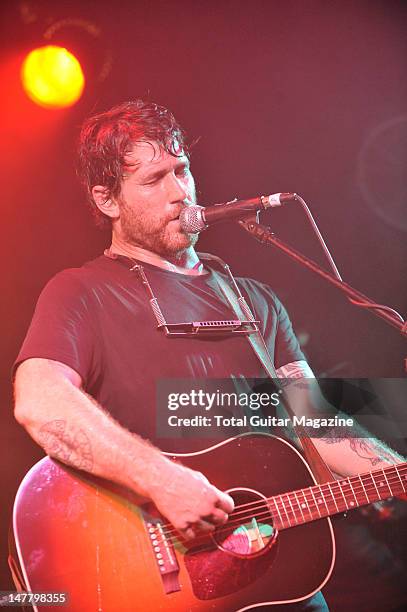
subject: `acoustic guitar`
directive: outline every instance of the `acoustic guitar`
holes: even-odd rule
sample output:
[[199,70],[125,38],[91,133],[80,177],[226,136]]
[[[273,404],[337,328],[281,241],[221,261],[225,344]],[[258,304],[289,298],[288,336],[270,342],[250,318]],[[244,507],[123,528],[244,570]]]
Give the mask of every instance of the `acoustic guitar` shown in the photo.
[[[198,536],[194,541],[185,541],[151,503],[140,499],[132,492],[68,467],[48,457],[41,460],[26,475],[19,488],[14,505],[13,526],[18,555],[28,590],[63,592],[68,594],[67,610],[71,612],[198,611],[237,612],[277,604],[301,601],[321,589],[331,576],[335,557],[335,545],[330,516],[406,492],[407,463],[318,485],[302,456],[285,440],[266,434],[246,434],[225,441],[199,452],[173,456],[191,468],[203,472],[213,484],[231,494],[235,502],[235,508],[228,521],[211,535]],[[62,611],[61,606],[48,606],[47,610]]]

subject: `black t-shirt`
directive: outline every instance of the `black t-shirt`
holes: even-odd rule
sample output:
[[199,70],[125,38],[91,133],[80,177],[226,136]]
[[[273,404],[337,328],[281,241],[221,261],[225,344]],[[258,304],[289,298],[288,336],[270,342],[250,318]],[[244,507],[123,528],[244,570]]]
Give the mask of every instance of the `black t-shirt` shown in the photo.
[[[16,362],[35,357],[50,359],[64,363],[80,374],[85,391],[91,395],[126,428],[150,439],[155,439],[155,405],[156,385],[158,379],[219,378],[257,378],[266,376],[247,339],[243,336],[208,338],[197,336],[193,338],[168,338],[158,327],[149,302],[149,297],[137,273],[129,269],[135,264],[125,257],[113,259],[102,256],[77,269],[68,269],[56,275],[45,287],[38,301],[32,322]],[[229,319],[237,318],[221,293],[211,273],[200,276],[182,275],[140,262],[168,323]],[[291,362],[304,359],[285,309],[270,288],[256,281],[245,279],[237,279],[240,288],[260,325],[276,368]]]

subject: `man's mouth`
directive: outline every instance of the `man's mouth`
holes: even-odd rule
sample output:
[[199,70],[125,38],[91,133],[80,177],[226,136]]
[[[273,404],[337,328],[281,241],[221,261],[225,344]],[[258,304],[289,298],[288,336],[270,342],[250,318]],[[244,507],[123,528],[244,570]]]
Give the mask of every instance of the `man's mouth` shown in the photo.
[[168,225],[172,231],[180,232],[184,233],[181,227],[180,222],[178,217],[174,217],[176,218],[172,218],[168,223]]

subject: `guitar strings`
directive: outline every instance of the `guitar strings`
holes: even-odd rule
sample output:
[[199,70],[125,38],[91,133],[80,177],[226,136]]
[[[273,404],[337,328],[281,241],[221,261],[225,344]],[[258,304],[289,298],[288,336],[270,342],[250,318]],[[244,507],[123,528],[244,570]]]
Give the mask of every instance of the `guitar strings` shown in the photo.
[[[314,505],[318,510],[318,514],[314,511],[308,509],[308,517],[305,516],[307,510],[301,513],[288,507],[284,507],[284,511],[278,514],[269,507],[265,507],[263,511],[256,512],[255,519],[271,519],[280,523],[282,528],[291,527],[323,518],[338,513],[347,511],[354,508],[344,507],[340,509],[335,506],[331,501],[321,506]],[[237,519],[231,514],[233,518],[226,524],[218,528],[215,533],[219,534],[229,532],[240,525],[245,522],[242,517]],[[207,539],[208,534],[202,534],[195,538],[194,542],[201,540],[203,538]],[[171,540],[173,534],[177,540],[176,530],[173,530],[173,533],[167,532]],[[251,513],[246,519],[251,519],[255,517]],[[367,501],[359,506],[368,505]]]
[[[339,489],[344,500],[348,501],[345,496],[351,495],[353,499],[357,499],[355,494],[363,493],[366,498],[365,492],[373,492],[377,495],[378,490],[376,483],[362,483],[359,479],[354,483],[350,483],[349,478],[329,483],[324,483],[320,485],[314,485],[306,489],[301,489],[294,491],[286,492],[272,496],[266,500],[262,500],[259,505],[259,500],[257,500],[237,506],[231,514],[235,516],[243,512],[236,512],[236,510],[244,508],[255,510],[257,505],[260,509],[269,500],[274,500],[283,496],[288,498],[288,502],[293,501],[300,506],[297,496],[299,494],[306,499],[308,494],[310,500],[315,504],[315,500],[312,491],[322,494],[325,501],[332,504],[333,500],[325,499],[326,493],[332,498],[335,493],[331,489],[336,485]],[[390,486],[390,478],[393,485],[401,486],[404,489],[402,482],[398,475],[389,475],[383,482],[390,492],[388,497],[394,496]],[[399,471],[407,471],[407,465],[398,468]],[[280,501],[279,508],[284,508],[286,504]],[[349,486],[349,491],[342,491],[345,485]],[[165,523],[163,527],[171,526],[171,523]],[[367,500],[366,504],[378,500]],[[361,475],[362,476],[370,476],[370,473]],[[343,499],[339,497],[341,504]]]
[[[325,484],[304,489],[271,497],[259,503],[258,500],[237,506],[230,516],[233,517],[223,526],[218,528],[216,532],[230,531],[230,527],[235,524],[238,525],[243,522],[243,516],[248,519],[253,518],[253,510],[259,510],[255,513],[257,518],[269,517],[278,518],[284,527],[284,521],[281,515],[277,516],[269,507],[269,502],[273,502],[278,513],[281,509],[286,516],[286,520],[291,525],[291,519],[294,519],[297,524],[302,524],[295,518],[298,517],[306,522],[310,521],[304,517],[303,509],[300,502],[295,494],[301,494],[304,499],[308,501],[304,510],[312,517],[312,511],[309,507],[308,503],[310,500],[318,511],[313,520],[324,517],[324,505],[329,513],[329,505],[338,512],[341,512],[371,503],[377,499],[369,500],[368,493],[373,493],[377,497],[377,490],[375,486],[369,485],[365,486],[361,483],[357,486],[352,487],[355,494],[363,493],[366,498],[366,502],[358,503],[358,506],[348,506],[347,502],[352,500],[346,499],[346,494],[342,490],[343,500],[339,498],[339,504],[345,503],[346,507],[339,510],[337,504],[330,488],[326,482]],[[388,476],[386,485],[390,493],[387,497],[393,497],[394,493],[391,491],[390,482],[393,486],[396,484],[404,489],[399,476]],[[162,525],[163,531],[163,535],[171,537],[179,532],[169,523]],[[323,496],[323,504],[317,504],[314,496],[310,493],[310,489],[319,489]],[[289,504],[292,500],[298,507],[297,511],[282,501],[278,502],[278,498],[287,497]],[[333,499],[326,499],[322,490],[325,487]],[[407,466],[397,467],[401,471],[406,471]],[[335,485],[340,486],[338,481],[332,481],[331,486]],[[208,537],[207,533],[201,536],[197,536],[196,540],[203,537]],[[339,482],[349,484],[348,479],[344,480]],[[247,514],[250,506],[250,513]],[[357,497],[352,494],[355,499]],[[322,509],[322,513],[318,512]]]
[[[310,491],[315,491],[324,494],[323,488],[325,487],[329,496],[338,495],[338,490],[340,493],[339,499],[346,499],[346,495],[351,494],[354,500],[356,496],[352,494],[355,493],[363,492],[370,487],[372,491],[378,492],[377,484],[372,477],[371,482],[362,483],[359,479],[354,482],[356,483],[351,483],[349,478],[336,481],[328,483],[324,483],[320,485],[314,485],[305,489],[299,489],[295,491],[281,493],[270,497],[269,500],[283,496],[289,497],[290,495],[298,504],[297,494],[306,498],[307,493],[314,501],[314,494]],[[385,476],[382,481],[389,490],[390,492],[390,497],[393,496],[390,488],[387,484],[392,477],[393,486],[396,483],[404,488],[401,479],[397,474],[391,476],[389,474],[386,480]],[[239,505],[238,508],[241,508],[253,506],[259,502],[256,499],[255,501]],[[349,487],[349,491],[344,491],[343,487],[347,486]],[[332,491],[332,490],[336,484],[337,491]],[[370,474],[365,474],[362,476],[369,476]],[[405,468],[407,471],[407,464]]]
[[[257,501],[246,504],[239,505],[230,515],[234,519],[230,519],[226,525],[229,526],[234,523],[238,524],[243,521],[243,516],[238,517],[240,518],[236,522],[236,517],[240,515],[245,515],[245,518],[249,519],[253,517],[253,514],[260,516],[255,510],[259,511],[263,508],[268,506],[268,502],[272,501],[277,509],[283,511],[290,523],[289,513],[295,517],[304,516],[300,509],[301,505],[298,498],[293,495],[300,492],[307,501],[311,501],[315,508],[323,509],[325,505],[329,512],[329,506],[339,512],[369,504],[381,498],[369,500],[368,493],[373,493],[377,497],[377,491],[375,486],[365,486],[359,485],[359,487],[353,487],[354,492],[358,494],[362,492],[367,501],[363,501],[355,506],[348,506],[347,501],[348,501],[344,495],[343,502],[341,498],[337,499],[341,505],[345,501],[346,508],[339,509],[330,489],[328,488],[331,499],[327,499],[321,489],[321,492],[323,496],[323,504],[317,504],[312,494],[307,500],[305,490],[299,490],[295,492],[283,493],[280,495],[273,496],[259,503],[258,499]],[[169,535],[178,532],[169,523],[162,525],[164,532],[164,528],[171,527],[170,529],[166,529],[165,533]],[[299,507],[295,510],[289,506],[284,501],[276,502],[277,499],[284,497],[288,498],[288,503],[293,502]],[[393,477],[392,485],[396,484],[402,486],[398,477]],[[388,486],[389,492],[385,497],[392,497],[395,495],[391,490],[390,486]],[[311,514],[308,504],[304,510]],[[266,513],[261,514],[262,517],[270,513],[270,509],[269,508]],[[247,514],[248,506],[253,506],[250,510],[250,514]],[[316,486],[315,488],[320,489],[327,485]],[[239,510],[242,508],[247,508],[247,510]],[[316,519],[320,517],[315,515]],[[355,496],[351,496],[355,499]]]
[[[215,532],[199,534],[191,541],[193,548],[199,547],[199,552],[211,551],[218,547],[214,536],[229,532],[230,536],[235,522],[236,527],[241,525],[242,521],[240,518],[238,521],[234,520],[230,521],[226,524],[218,528]],[[256,519],[265,518],[271,518],[275,521],[281,522],[281,528],[292,527],[323,518],[326,518],[330,515],[329,510],[327,514],[311,514],[312,518],[303,521],[296,519],[296,515],[294,511],[289,508],[284,512],[288,515],[284,521],[274,512],[270,509],[256,514]],[[176,530],[174,529],[167,539],[172,543],[180,541],[180,537]],[[166,538],[164,537],[157,537],[153,544],[165,543]],[[348,509],[345,508],[338,512],[346,511]],[[206,541],[210,545],[203,546]],[[365,504],[359,504],[362,506],[367,505],[367,501]],[[290,520],[288,513],[292,515]],[[253,518],[251,515],[247,518]]]
[[[297,520],[295,512],[289,508],[284,510],[287,517],[284,521],[274,512],[269,508],[265,511],[256,514],[257,519],[264,518],[271,518],[280,522],[283,529],[287,527],[292,527],[316,520],[320,518],[325,518],[331,514],[327,504],[328,514],[311,515],[312,519]],[[192,542],[194,547],[199,547],[199,552],[203,552],[213,550],[217,542],[214,538],[215,532],[210,533],[204,533],[196,536]],[[234,523],[239,527],[242,522],[241,518],[238,521],[232,520],[216,530],[216,535],[229,532],[229,534]],[[178,532],[174,529],[167,531],[169,541],[173,543],[180,540]],[[154,540],[154,544],[165,543],[166,537],[161,537]],[[210,546],[202,547],[199,542],[210,542]],[[368,505],[368,502],[360,504],[359,506]],[[340,512],[344,512],[348,508],[343,508]],[[293,515],[290,520],[288,513]],[[247,518],[254,518],[250,514]],[[273,502],[276,498],[270,498]],[[163,536],[167,536],[166,535],[163,530]],[[298,512],[297,517],[301,517]],[[295,523],[293,526],[291,519]],[[338,513],[336,509],[334,513]]]
[[[371,503],[378,500],[368,500],[367,492],[373,492],[377,495],[380,487],[380,483],[373,482],[373,478],[370,478],[372,482],[364,483],[358,480],[352,484],[349,479],[343,479],[319,485],[315,485],[309,488],[293,491],[272,496],[268,500],[273,501],[278,498],[283,496],[287,498],[289,502],[293,501],[300,506],[302,502],[300,497],[308,501],[312,501],[316,506],[316,499],[313,493],[315,491],[318,495],[322,494],[324,500],[335,505],[335,495],[341,503],[355,500],[359,504],[356,496],[362,493],[367,499],[367,503]],[[395,496],[392,490],[391,492],[390,480],[393,486],[396,485],[400,486],[404,489],[401,479],[398,475],[389,476],[382,481],[383,485],[390,491],[389,497]],[[258,500],[238,506],[238,508],[253,506],[259,501]],[[287,503],[281,502],[279,507],[285,507]],[[343,490],[346,485],[349,490]],[[337,490],[333,490],[336,484]],[[326,495],[330,496],[326,499]]]
[[[281,523],[281,528],[292,527],[323,518],[327,518],[331,513],[324,514],[324,509],[320,515],[310,513],[311,518],[302,520],[298,512],[297,516],[294,511],[289,508],[285,510],[286,517],[284,520],[269,508],[267,510],[256,514],[256,519],[268,519],[270,518]],[[234,524],[238,527],[242,524],[242,519],[230,521],[225,525],[217,529],[216,532],[209,533],[205,533],[198,535],[191,541],[194,548],[199,546],[199,552],[212,551],[216,542],[214,536],[229,532],[233,531]],[[172,530],[173,533],[168,532],[169,537],[159,537],[153,542],[159,544],[164,543],[166,539],[173,543],[180,540],[179,535],[176,530]],[[204,542],[210,542],[210,545],[201,547]],[[338,512],[344,512],[348,509],[346,507]],[[365,504],[359,504],[362,506],[367,505],[367,501]],[[247,518],[253,518],[251,515]],[[334,513],[338,513],[336,509]]]

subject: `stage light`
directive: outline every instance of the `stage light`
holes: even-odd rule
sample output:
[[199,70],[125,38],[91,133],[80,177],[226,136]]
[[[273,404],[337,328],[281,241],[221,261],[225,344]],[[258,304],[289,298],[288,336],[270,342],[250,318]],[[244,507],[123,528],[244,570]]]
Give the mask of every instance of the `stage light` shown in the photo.
[[25,59],[22,66],[21,76],[24,89],[29,98],[42,107],[51,108],[63,108],[73,106],[82,95],[85,83],[84,75],[79,61],[65,48],[52,45],[48,45],[36,49],[30,52]]

